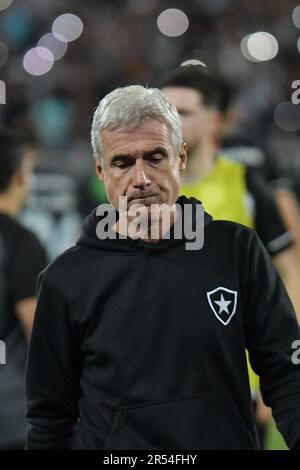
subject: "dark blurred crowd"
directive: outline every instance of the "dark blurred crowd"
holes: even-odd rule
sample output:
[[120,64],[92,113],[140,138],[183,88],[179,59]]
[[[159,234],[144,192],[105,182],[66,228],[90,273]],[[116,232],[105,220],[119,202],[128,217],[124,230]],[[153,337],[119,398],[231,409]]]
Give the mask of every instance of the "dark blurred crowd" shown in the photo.
[[[239,106],[241,115],[238,129],[259,143],[276,140],[276,155],[284,172],[289,172],[292,166],[295,173],[294,149],[285,156],[285,139],[289,139],[290,147],[299,134],[282,132],[274,123],[273,114],[275,105],[290,98],[292,81],[300,78],[299,53],[297,46],[299,31],[292,22],[292,12],[298,1],[274,0],[193,0],[160,2],[156,0],[87,0],[83,2],[66,0],[18,0],[0,14],[1,41],[8,45],[9,57],[0,69],[2,79],[7,85],[7,104],[1,107],[1,122],[9,125],[33,127],[39,144],[39,159],[46,165],[74,176],[79,183],[83,185],[93,170],[90,157],[89,135],[92,113],[101,97],[116,86],[135,83],[158,85],[161,74],[188,59],[195,58],[222,72],[231,84],[234,91],[233,102]],[[77,40],[71,43],[65,56],[56,62],[52,70],[45,75],[36,77],[28,74],[22,66],[22,59],[27,50],[35,46],[40,37],[51,30],[52,23],[57,16],[70,11],[79,16],[83,22],[83,32]],[[241,54],[240,41],[244,36],[255,31],[268,31],[276,37],[279,43],[279,53],[275,59],[267,62],[249,62]],[[166,8],[180,8],[188,15],[189,29],[180,37],[167,37],[158,30],[157,17]]]

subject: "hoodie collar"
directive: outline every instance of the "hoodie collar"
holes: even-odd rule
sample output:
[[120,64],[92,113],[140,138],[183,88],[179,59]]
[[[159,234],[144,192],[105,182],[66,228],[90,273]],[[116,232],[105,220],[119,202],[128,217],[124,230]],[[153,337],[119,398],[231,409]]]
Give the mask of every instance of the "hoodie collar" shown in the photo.
[[[175,224],[172,225],[168,233],[168,237],[159,240],[155,243],[149,243],[140,239],[133,239],[129,237],[125,238],[120,238],[119,235],[111,230],[110,232],[115,238],[110,237],[103,239],[98,238],[96,230],[97,228],[97,224],[102,220],[104,216],[97,216],[97,207],[93,209],[84,221],[82,228],[82,233],[76,244],[78,245],[112,251],[121,251],[134,252],[142,250],[152,251],[159,251],[183,243],[187,240],[184,235],[183,225],[182,228],[182,232],[183,236],[180,239],[174,238],[175,228],[176,224],[180,223],[184,224],[184,207],[187,203],[192,205],[192,211],[193,231],[195,228],[195,223],[196,205],[203,204],[195,198],[188,198],[185,196],[180,196],[175,203],[181,205],[183,217],[176,219]],[[206,211],[204,214],[204,224],[205,226],[211,222],[212,218]],[[118,220],[118,212],[111,206],[110,206],[116,220]]]

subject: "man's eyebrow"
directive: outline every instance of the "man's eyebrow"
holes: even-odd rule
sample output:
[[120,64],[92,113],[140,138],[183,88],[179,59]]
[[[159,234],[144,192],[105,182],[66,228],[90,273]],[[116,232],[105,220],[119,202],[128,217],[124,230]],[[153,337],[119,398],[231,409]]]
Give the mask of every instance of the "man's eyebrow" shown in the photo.
[[168,151],[163,147],[157,147],[153,149],[143,153],[143,156],[150,156],[154,154],[162,154],[164,156],[168,156]]
[[116,154],[112,156],[110,163],[112,164],[117,161],[121,161],[133,159],[131,158],[133,157],[129,154]]
[[[163,147],[157,147],[148,151],[143,152],[143,157],[148,157],[154,154],[160,153],[161,154],[164,156],[168,156],[168,151]],[[112,164],[117,161],[124,161],[133,159],[133,156],[130,154],[116,154],[112,156],[110,164],[111,163]]]

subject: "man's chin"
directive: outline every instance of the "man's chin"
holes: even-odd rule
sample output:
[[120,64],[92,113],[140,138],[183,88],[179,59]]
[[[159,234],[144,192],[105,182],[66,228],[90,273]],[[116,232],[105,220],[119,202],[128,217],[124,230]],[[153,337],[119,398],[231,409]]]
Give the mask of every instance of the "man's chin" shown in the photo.
[[128,206],[129,209],[132,206],[140,207],[144,206],[145,207],[149,207],[152,205],[162,204],[163,202],[161,197],[154,195],[156,196],[152,196],[137,198],[135,198],[129,201]]
[[129,220],[131,220],[137,217],[141,218],[142,219],[151,219],[151,215],[153,211],[153,205],[148,202],[147,203],[143,203],[143,201],[136,201],[136,202],[128,206],[128,216]]

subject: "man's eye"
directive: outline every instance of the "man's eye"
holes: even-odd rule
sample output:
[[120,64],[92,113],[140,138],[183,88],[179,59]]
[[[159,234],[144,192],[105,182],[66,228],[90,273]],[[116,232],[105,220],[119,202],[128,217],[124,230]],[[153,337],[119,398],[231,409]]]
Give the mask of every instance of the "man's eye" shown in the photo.
[[114,162],[113,166],[118,167],[116,168],[124,169],[129,167],[131,165],[127,162]]
[[154,155],[150,157],[149,160],[152,163],[156,163],[160,162],[163,158],[163,156],[161,155]]

